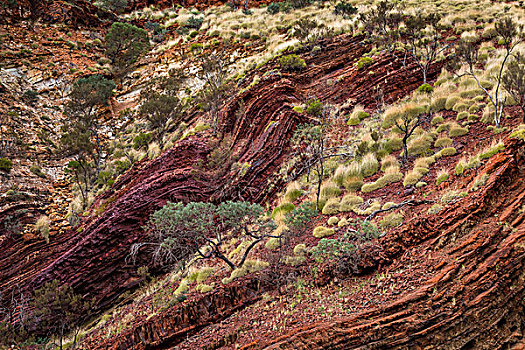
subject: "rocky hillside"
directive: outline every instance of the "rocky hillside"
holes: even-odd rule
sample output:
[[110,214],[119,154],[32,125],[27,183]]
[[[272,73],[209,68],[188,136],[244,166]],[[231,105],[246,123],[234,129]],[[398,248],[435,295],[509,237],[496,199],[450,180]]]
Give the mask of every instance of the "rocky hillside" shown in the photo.
[[[381,1],[252,3],[131,1],[120,11],[86,1],[18,2],[6,4],[0,35],[0,316],[0,347],[35,348],[50,346],[89,349],[222,349],[472,348],[513,349],[523,348],[525,212],[523,81],[514,78],[525,72],[521,23],[524,15],[521,2],[423,2],[407,0],[400,6]],[[210,241],[236,265],[232,271],[220,258],[198,259],[200,249],[191,252],[182,270],[154,262],[151,253],[152,215],[168,203],[224,203],[228,201],[260,204],[276,229],[265,239],[226,232],[226,241]],[[75,84],[95,76],[114,85],[111,96],[94,107],[86,151],[78,151],[66,140],[81,124],[74,124]],[[147,49],[123,70],[109,50],[114,23],[126,23],[149,37]],[[66,327],[39,306],[51,281],[69,290],[87,305],[61,302],[56,312],[79,316]],[[145,105],[159,96],[178,103],[160,125],[151,118]],[[295,224],[305,207],[309,215],[299,230]],[[245,263],[241,251],[253,246]],[[184,76],[172,87],[174,72]],[[79,173],[79,164],[90,169]]]

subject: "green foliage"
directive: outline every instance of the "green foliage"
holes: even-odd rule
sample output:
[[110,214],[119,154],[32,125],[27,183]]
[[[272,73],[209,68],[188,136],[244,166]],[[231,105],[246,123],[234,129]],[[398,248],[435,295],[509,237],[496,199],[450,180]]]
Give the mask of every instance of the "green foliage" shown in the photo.
[[449,178],[449,174],[447,173],[443,173],[439,175],[436,180],[436,185],[438,186],[442,183],[448,180]]
[[283,238],[272,238],[274,237],[270,238],[269,239],[265,244],[265,248],[269,250],[275,250],[279,248],[282,244],[283,242]]
[[434,144],[434,147],[438,148],[447,147],[453,144],[453,140],[447,137],[441,137],[436,140]]
[[58,337],[61,343],[64,336],[78,327],[90,316],[91,311],[94,301],[84,301],[80,295],[76,294],[70,286],[62,283],[55,279],[35,291],[33,300],[31,304],[36,321],[36,328],[42,333],[52,334]]
[[505,149],[505,147],[503,143],[499,143],[493,147],[491,147],[478,155],[481,160],[483,159],[487,159],[491,157]]
[[198,30],[201,27],[204,20],[204,19],[205,18],[192,16],[192,17],[189,18],[184,25],[184,27]]
[[404,219],[403,220],[403,215],[402,215],[398,213],[391,213],[387,215],[379,222],[379,226],[382,228],[391,228],[396,227],[402,224]]
[[467,134],[469,130],[466,126],[465,128],[458,126],[454,126],[450,129],[449,134],[449,136],[452,137],[457,137],[462,136]]
[[314,208],[314,206],[310,203],[302,203],[285,216],[285,223],[292,232],[298,233],[304,230],[307,226],[314,218],[318,216],[318,212]]
[[328,218],[327,224],[331,226],[337,225],[339,221],[339,218],[335,216]]
[[[152,241],[145,246],[153,248],[153,255],[156,263],[163,265],[177,264],[182,267],[188,258],[195,254],[199,259],[217,258],[226,262],[231,269],[242,267],[251,249],[264,238],[270,237],[276,226],[272,220],[264,213],[264,208],[259,205],[246,202],[233,202],[229,201],[216,205],[212,203],[192,202],[186,204],[169,202],[161,209],[153,213],[149,222],[149,235]],[[223,246],[225,238],[232,239],[232,238],[253,240],[253,244],[245,249],[242,260],[237,264],[228,259],[223,251]],[[132,251],[136,253],[143,244],[133,246]]]
[[306,113],[311,116],[314,117],[318,117],[322,114],[323,110],[323,106],[322,102],[318,99],[316,98],[312,98],[314,99],[309,100],[307,104]]
[[286,71],[296,71],[304,69],[306,65],[305,61],[297,55],[295,54],[290,54],[292,55],[287,55],[280,58],[279,61],[280,64],[282,69]]
[[349,212],[353,210],[359,206],[360,205],[364,203],[364,201],[362,197],[355,195],[348,194],[348,195],[343,196],[342,201],[341,199],[339,210],[342,212]]
[[362,56],[357,63],[357,68],[361,70],[373,64],[374,60],[370,57]]
[[13,164],[11,160],[4,157],[5,158],[0,158],[0,171],[10,172],[13,166]]
[[36,175],[42,178],[46,178],[46,174],[42,172],[42,170],[40,166],[37,165],[33,165],[30,167],[30,171]]
[[356,14],[358,10],[357,8],[352,5],[352,4],[345,1],[341,1],[336,4],[336,5],[334,9],[334,14],[343,16],[345,18],[350,18],[350,16]]
[[294,204],[285,202],[274,208],[272,212],[272,217],[274,220],[277,216],[284,215],[285,215],[289,213],[295,209],[295,205]]
[[435,90],[434,89],[430,84],[426,83],[425,83],[418,87],[418,92],[430,94],[431,93]]
[[327,261],[333,261],[350,252],[354,251],[360,242],[372,240],[379,237],[381,233],[377,226],[369,222],[364,222],[358,219],[350,224],[352,230],[346,231],[342,237],[338,239],[332,239],[322,238],[315,247],[313,247],[310,251],[312,258],[319,263]]
[[145,51],[149,50],[150,46],[148,32],[131,24],[116,22],[112,24],[111,28],[105,36],[106,52],[107,57],[111,60],[112,65],[119,70],[125,70],[132,66]]
[[456,154],[457,152],[455,148],[453,147],[445,147],[447,148],[443,148],[439,153],[439,156],[451,156]]
[[126,0],[99,0],[96,4],[100,6],[101,8],[117,13],[121,13],[125,10],[128,5],[128,1]]
[[279,3],[274,3],[272,2],[267,8],[267,12],[271,14],[275,14],[279,12],[280,11],[280,7]]
[[133,140],[133,148],[137,150],[144,147],[147,147],[150,142],[151,142],[152,138],[152,134],[150,133],[144,133],[140,132]]
[[322,213],[325,215],[330,215],[335,214],[339,212],[340,201],[338,197],[334,198],[330,198],[326,201],[322,207]]
[[37,101],[39,93],[36,91],[32,90],[28,90],[24,92],[22,96],[22,99],[29,104],[32,104]]

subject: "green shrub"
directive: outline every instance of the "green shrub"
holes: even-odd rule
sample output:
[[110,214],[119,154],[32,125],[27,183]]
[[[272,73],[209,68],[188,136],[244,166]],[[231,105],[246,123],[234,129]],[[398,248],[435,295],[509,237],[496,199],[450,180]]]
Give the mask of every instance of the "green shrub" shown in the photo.
[[359,191],[362,187],[364,182],[363,181],[361,176],[350,176],[346,178],[345,177],[343,184],[346,189],[354,192]]
[[446,105],[447,99],[447,97],[437,97],[433,99],[432,98],[431,107],[434,112],[438,112],[444,110]]
[[214,289],[213,286],[208,285],[204,284],[197,284],[195,288],[196,288],[196,290],[202,293],[207,293],[213,290]]
[[428,94],[433,92],[434,90],[434,89],[430,84],[426,83],[418,87],[418,92],[425,93],[427,93]]
[[471,114],[478,112],[480,109],[480,107],[478,105],[474,104],[469,107],[468,112]]
[[339,221],[339,218],[335,216],[328,218],[327,224],[331,226],[337,225]]
[[434,125],[442,123],[444,120],[443,116],[439,115],[438,115],[434,117],[433,118],[431,121],[431,125]]
[[521,128],[521,125],[520,128],[519,128],[511,133],[510,136],[510,137],[515,138],[517,138],[525,141],[525,128]]
[[294,202],[296,200],[303,194],[303,190],[297,185],[292,185],[291,187],[290,185],[285,194],[285,199],[290,202]]
[[422,174],[416,171],[413,171],[406,174],[404,179],[403,182],[403,186],[408,187],[406,186],[414,185],[421,179],[424,174]]
[[419,137],[411,140],[408,145],[408,154],[411,155],[419,155],[424,153],[428,151],[430,148],[432,144],[433,138],[428,134]]
[[203,49],[203,45],[200,43],[192,43],[190,47],[190,51],[194,53],[197,52],[202,51]]
[[376,157],[373,153],[367,153],[363,158],[361,162],[361,170],[362,174],[364,177],[368,177],[374,175],[379,169],[379,163]]
[[463,198],[469,195],[468,194],[467,192],[454,191],[449,191],[442,195],[441,200],[442,203],[449,203],[454,201],[460,198]]
[[455,95],[452,95],[448,97],[445,105],[445,109],[448,110],[452,110],[453,108],[461,99],[459,96]]
[[281,215],[285,215],[291,212],[295,209],[295,205],[294,204],[285,202],[274,208],[272,212],[272,218],[274,218]]
[[369,66],[373,64],[374,60],[373,59],[369,57],[364,56],[360,58],[357,64],[357,68],[360,69],[362,69]]
[[13,166],[13,165],[12,161],[6,158],[0,158],[0,171],[10,172]]
[[352,15],[356,13],[358,11],[356,7],[354,7],[351,3],[344,1],[340,1],[342,2],[337,3],[334,9],[334,14],[343,16],[344,18],[348,18]]
[[459,175],[463,174],[463,173],[465,169],[465,164],[463,160],[460,160],[457,164],[455,168],[455,174],[459,176]]
[[329,236],[336,234],[335,233],[334,229],[330,228],[322,227],[324,226],[318,226],[320,227],[316,227],[313,231],[313,236],[316,238],[323,238]]
[[359,117],[351,115],[347,121],[347,125],[349,126],[353,126],[357,125],[362,121],[359,118]]
[[46,178],[46,174],[42,172],[42,170],[40,166],[37,165],[33,165],[30,167],[30,171],[36,175],[42,178]]
[[339,206],[339,210],[342,212],[349,212],[353,210],[360,205],[364,203],[364,201],[362,197],[355,195],[348,194],[350,195],[344,195],[341,201]]
[[451,156],[456,154],[457,152],[455,148],[453,147],[449,147],[442,149],[439,153],[440,157],[443,156]]
[[434,147],[438,148],[447,147],[453,144],[453,140],[447,137],[441,137],[436,140],[434,144]]
[[503,143],[498,143],[497,145],[490,147],[489,148],[484,150],[483,152],[479,154],[479,158],[482,160],[485,159],[487,159],[502,151],[505,147]]
[[458,126],[454,126],[450,129],[449,134],[449,136],[452,137],[457,137],[465,135],[469,132],[469,130],[466,126],[465,128]]
[[469,113],[466,111],[462,111],[457,114],[456,120],[458,120],[459,121],[464,119],[468,117]]
[[439,175],[438,176],[436,180],[436,185],[438,186],[442,183],[448,180],[449,178],[449,177],[448,173],[443,173]]
[[294,105],[293,110],[296,112],[300,114],[304,113],[304,111],[303,107],[299,106],[295,106]]
[[320,192],[320,197],[327,199],[339,196],[342,192],[340,188],[333,182],[329,181],[322,185]]
[[313,204],[311,203],[304,202],[287,215],[286,214],[284,222],[287,226],[291,230],[296,233],[300,232],[305,229],[312,219],[318,215],[318,213],[315,209]]
[[328,199],[324,205],[323,204],[322,213],[325,215],[331,215],[335,214],[339,212],[340,202],[339,198],[335,197],[337,198],[332,198]]
[[427,210],[427,214],[432,215],[434,215],[440,212],[444,207],[442,205],[438,204],[434,204],[432,207]]
[[279,61],[280,64],[282,69],[286,71],[295,71],[305,69],[306,65],[305,61],[297,55],[295,54],[290,54],[292,55],[287,55],[280,58]]
[[267,12],[271,14],[275,14],[279,12],[280,10],[280,5],[277,3],[271,3],[267,8]]
[[134,149],[138,150],[139,149],[148,146],[148,145],[151,141],[153,137],[154,136],[150,133],[144,133],[140,132],[133,140],[133,145]]
[[394,151],[400,150],[403,146],[402,138],[394,138],[396,137],[389,139],[387,142],[387,146]]
[[201,27],[204,20],[204,19],[205,18],[192,16],[185,22],[183,26],[187,28],[190,28],[198,30]]
[[391,213],[387,215],[379,222],[379,227],[383,228],[391,228],[396,227],[402,224],[403,222],[403,217],[401,214],[397,213]]
[[323,106],[322,102],[318,99],[316,98],[312,98],[314,99],[309,100],[307,104],[306,113],[311,116],[316,117],[321,115],[322,114]]
[[269,238],[267,242],[265,244],[265,248],[269,250],[275,250],[279,248],[282,244],[283,240],[282,238],[278,238],[272,237],[273,238]]

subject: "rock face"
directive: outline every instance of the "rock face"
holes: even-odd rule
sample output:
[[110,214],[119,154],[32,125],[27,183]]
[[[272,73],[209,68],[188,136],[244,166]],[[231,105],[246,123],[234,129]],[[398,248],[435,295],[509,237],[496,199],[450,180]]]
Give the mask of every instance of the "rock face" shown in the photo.
[[[321,43],[323,49],[319,52],[305,55],[307,69],[295,74],[276,74],[277,61],[273,61],[248,76],[243,86],[248,86],[255,74],[262,76],[261,81],[233,98],[223,109],[220,127],[221,134],[232,134],[231,146],[239,156],[237,163],[245,166],[242,172],[226,169],[206,169],[206,162],[212,148],[197,138],[182,141],[153,161],[137,164],[113,186],[112,190],[97,199],[90,216],[79,227],[53,238],[48,245],[41,241],[27,244],[19,240],[5,240],[0,243],[0,290],[8,290],[18,285],[24,290],[31,290],[54,278],[66,282],[83,295],[96,297],[99,307],[108,306],[119,294],[137,285],[136,267],[127,261],[131,245],[142,240],[145,234],[142,228],[151,213],[169,201],[217,201],[229,199],[242,199],[262,203],[283,185],[277,178],[277,169],[285,157],[289,140],[297,124],[305,121],[293,109],[294,105],[316,96],[325,102],[342,102],[348,100],[369,106],[375,103],[375,88],[379,86],[387,100],[394,100],[414,89],[421,83],[421,74],[413,64],[404,67],[390,56],[379,60],[367,70],[358,70],[354,64],[369,48],[360,45],[361,37],[342,36]],[[432,78],[438,74],[440,67],[435,66],[428,75]],[[139,265],[144,264],[149,257],[139,255]],[[245,113],[239,113],[242,104]]]
[[441,251],[441,257],[435,260],[427,280],[422,280],[419,287],[409,293],[405,292],[394,302],[336,322],[314,324],[306,328],[289,330],[288,334],[272,342],[246,347],[257,349],[355,349],[365,347],[369,349],[445,348],[464,349],[522,349],[525,329],[523,297],[524,293],[525,259],[525,186],[524,179],[525,144],[521,141],[512,140],[506,143],[506,152],[493,158],[481,172],[491,175],[483,191],[475,192],[466,200],[458,202],[439,215],[414,219],[402,230],[384,238],[381,244],[383,253],[363,257],[363,263],[390,264],[395,259],[403,259],[403,253],[413,247],[430,252]]
[[[338,321],[314,324],[304,328],[290,329],[286,335],[272,341],[260,341],[244,346],[243,349],[354,349],[366,347],[372,349],[394,348],[398,349],[435,347],[438,343],[443,348],[517,348],[524,336],[523,305],[525,265],[525,215],[522,209],[525,203],[525,183],[519,180],[525,176],[525,141],[509,140],[506,145],[507,152],[494,157],[479,173],[491,175],[482,191],[472,193],[472,198],[457,202],[438,217],[425,215],[413,218],[406,227],[383,238],[372,255],[362,254],[361,261],[372,275],[380,264],[384,266],[395,262],[402,266],[410,263],[410,250],[416,249],[431,261],[422,261],[421,265],[429,268],[423,275],[428,277],[412,290],[398,290],[394,301]],[[91,349],[137,349],[164,348],[175,346],[204,327],[226,318],[244,307],[257,301],[266,288],[262,279],[252,277],[221,288],[187,304],[181,304],[149,319],[136,320],[135,327],[113,339],[82,344]],[[226,345],[218,334],[217,339],[208,339],[218,347]]]

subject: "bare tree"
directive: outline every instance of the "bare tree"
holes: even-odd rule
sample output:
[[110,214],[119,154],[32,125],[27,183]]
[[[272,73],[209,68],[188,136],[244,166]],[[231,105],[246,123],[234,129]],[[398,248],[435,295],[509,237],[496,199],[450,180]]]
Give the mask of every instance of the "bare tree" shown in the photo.
[[507,62],[511,56],[513,51],[517,45],[523,41],[521,37],[522,31],[522,25],[515,22],[509,17],[500,20],[495,24],[495,28],[500,38],[504,51],[503,58],[499,66],[497,74],[495,78],[496,82],[495,86],[492,92],[482,85],[478,76],[479,72],[475,69],[479,62],[478,57],[478,52],[476,44],[472,42],[462,41],[456,46],[455,54],[459,61],[466,63],[467,67],[466,71],[460,73],[456,73],[460,67],[460,62],[456,61],[448,65],[448,69],[455,73],[457,77],[466,76],[470,76],[475,80],[478,86],[486,95],[494,109],[494,120],[496,127],[500,126],[502,116],[505,105],[505,99],[502,93],[503,74]]
[[201,70],[199,76],[205,83],[204,89],[200,92],[199,100],[205,110],[209,112],[213,130],[216,134],[218,126],[220,106],[226,98],[231,87],[228,81],[228,56],[225,51],[219,53],[215,53],[204,57],[201,66]]

